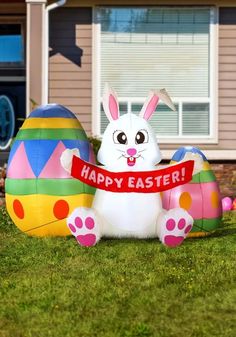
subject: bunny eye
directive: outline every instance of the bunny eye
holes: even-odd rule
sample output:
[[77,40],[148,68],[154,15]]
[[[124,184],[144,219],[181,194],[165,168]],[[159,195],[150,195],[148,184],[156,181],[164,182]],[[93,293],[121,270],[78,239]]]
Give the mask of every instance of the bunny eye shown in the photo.
[[113,140],[115,144],[127,144],[127,137],[125,133],[122,131],[118,130],[114,132],[113,136]]
[[140,144],[147,143],[149,139],[148,134],[149,133],[145,130],[141,130],[137,132],[135,139],[136,144]]

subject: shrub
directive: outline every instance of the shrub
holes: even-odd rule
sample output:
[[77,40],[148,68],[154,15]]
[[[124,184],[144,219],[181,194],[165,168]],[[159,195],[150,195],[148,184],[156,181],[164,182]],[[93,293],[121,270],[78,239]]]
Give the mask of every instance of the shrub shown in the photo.
[[100,147],[101,145],[101,140],[95,137],[89,137],[89,141],[91,144],[93,148],[95,155],[95,156],[97,160],[97,155]]

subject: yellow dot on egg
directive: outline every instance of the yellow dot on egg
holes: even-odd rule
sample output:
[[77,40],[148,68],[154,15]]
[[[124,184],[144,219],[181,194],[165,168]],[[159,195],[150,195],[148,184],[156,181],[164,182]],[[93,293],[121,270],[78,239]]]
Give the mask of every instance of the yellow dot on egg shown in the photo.
[[203,164],[203,169],[204,171],[208,171],[211,170],[210,164],[206,161],[204,161]]
[[180,195],[179,202],[180,207],[186,209],[184,210],[189,210],[191,207],[192,203],[192,199],[190,193],[186,192],[184,192]]
[[218,192],[214,191],[212,191],[211,194],[210,201],[211,199],[211,204],[213,208],[218,208],[219,204],[219,197]]

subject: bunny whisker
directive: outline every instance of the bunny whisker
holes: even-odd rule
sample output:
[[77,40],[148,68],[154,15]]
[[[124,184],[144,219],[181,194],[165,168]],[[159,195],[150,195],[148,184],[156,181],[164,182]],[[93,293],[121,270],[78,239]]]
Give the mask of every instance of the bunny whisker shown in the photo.
[[139,150],[138,153],[146,151],[148,149],[142,149],[144,150]]
[[115,149],[120,152],[125,153],[125,151],[119,149]]

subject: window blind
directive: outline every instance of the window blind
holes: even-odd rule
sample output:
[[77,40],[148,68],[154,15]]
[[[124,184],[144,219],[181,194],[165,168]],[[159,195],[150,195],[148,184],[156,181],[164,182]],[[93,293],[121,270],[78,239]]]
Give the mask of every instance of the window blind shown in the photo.
[[[199,109],[194,104],[194,98],[209,98],[210,14],[210,8],[169,8],[165,7],[145,8],[107,8],[99,8],[98,19],[101,24],[101,90],[104,86],[104,82],[108,82],[115,88],[119,97],[140,98],[145,98],[150,89],[166,88],[171,97],[178,97],[193,98],[193,107],[189,106],[182,113],[183,134],[188,135],[192,134],[191,121],[197,120]],[[158,109],[159,115],[156,122],[152,122],[156,131],[163,135],[178,135],[179,130],[178,121],[180,114],[166,113]],[[209,105],[201,110],[201,120],[203,125],[199,127],[199,134],[205,135],[209,130]],[[190,113],[193,118],[188,118]],[[104,119],[103,113],[100,118]]]

